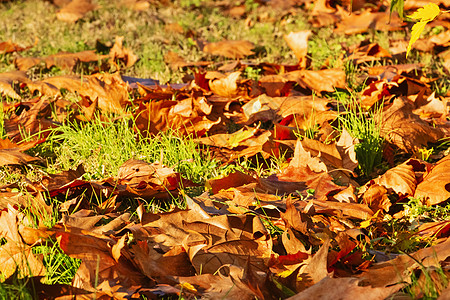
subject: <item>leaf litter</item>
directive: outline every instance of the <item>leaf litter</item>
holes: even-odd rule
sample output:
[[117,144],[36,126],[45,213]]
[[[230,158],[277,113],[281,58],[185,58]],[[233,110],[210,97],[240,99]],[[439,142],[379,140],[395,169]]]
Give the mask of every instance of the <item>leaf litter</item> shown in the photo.
[[[308,41],[315,34],[310,29],[284,34],[283,39],[297,60],[295,65],[259,63],[251,58],[258,53],[258,45],[247,40],[195,41],[208,60],[189,62],[177,53],[167,53],[164,59],[172,68],[194,73],[184,84],[160,85],[156,80],[126,76],[122,73],[140,59],[132,50],[123,46],[124,37],[118,37],[107,55],[91,50],[74,53],[62,52],[45,57],[17,56],[14,60],[15,71],[0,73],[0,89],[4,119],[4,134],[0,142],[0,166],[27,168],[48,163],[44,154],[33,155],[31,150],[46,142],[50,134],[66,121],[84,123],[116,114],[116,120],[131,116],[130,127],[138,139],[155,138],[162,132],[174,130],[181,136],[191,136],[199,146],[197,151],[216,160],[222,167],[233,166],[228,173],[201,183],[189,181],[172,166],[162,165],[163,157],[150,163],[132,156],[120,166],[116,176],[87,181],[82,163],[76,170],[60,170],[55,174],[47,173],[40,178],[0,187],[1,231],[0,259],[3,280],[28,277],[40,297],[62,299],[68,296],[118,299],[172,297],[211,299],[350,299],[354,298],[381,299],[401,296],[410,288],[421,296],[431,275],[435,286],[443,296],[448,289],[449,229],[448,215],[442,220],[419,217],[405,225],[411,198],[419,199],[421,205],[430,210],[445,207],[450,197],[448,149],[429,156],[426,148],[448,138],[448,95],[437,96],[419,64],[408,64],[402,57],[408,50],[392,41],[388,49],[367,40],[352,46],[339,59],[361,69],[366,87],[358,92],[351,91],[344,65],[313,69],[308,54]],[[385,12],[380,5],[367,9],[362,1],[353,1],[352,13],[334,1],[316,1],[309,21],[313,27],[334,26],[334,32],[352,35],[372,30],[395,31],[406,27],[406,22]],[[56,241],[67,256],[81,261],[71,284],[46,285],[40,279],[47,274],[41,257],[32,251],[33,246],[42,244],[45,240]],[[353,114],[355,118],[374,121],[379,130],[384,164],[375,165],[371,171],[362,166],[372,153],[360,151],[369,138],[340,120]],[[70,23],[76,22],[98,6],[90,1],[60,1],[57,19]],[[285,164],[269,172],[239,166],[239,161],[268,160],[286,158]],[[54,66],[69,70],[71,74],[35,79],[24,72],[34,68],[50,69]],[[183,199],[183,206],[170,205],[167,211],[148,209],[147,202],[169,203],[175,197]],[[310,8],[313,1],[283,1],[289,15],[299,9]],[[6,40],[0,44],[1,53],[21,52],[29,49]],[[448,36],[435,35],[430,41],[436,52],[448,45]],[[126,1],[125,5],[139,11],[146,11],[154,1]],[[229,14],[239,18],[246,14],[240,7],[222,0]],[[89,74],[77,75],[77,66],[84,63],[97,64]],[[336,98],[339,91],[353,92],[357,100],[344,102]],[[52,226],[44,224],[45,216],[55,210],[60,217]],[[243,75],[248,68],[259,70],[259,79],[247,78]],[[279,1],[265,1],[259,8],[274,8]],[[203,188],[200,194],[188,195],[188,188]],[[367,62],[383,61],[387,65],[367,67]],[[66,100],[67,91],[77,95],[77,101]],[[405,10],[421,7],[408,0]],[[58,206],[49,205],[47,196],[60,202]],[[165,27],[183,34],[185,28]],[[25,212],[32,212],[37,218],[33,222]],[[393,234],[388,227],[400,223]],[[218,56],[221,63],[209,60]],[[394,65],[393,55],[401,61]],[[123,208],[132,202],[135,208]]]

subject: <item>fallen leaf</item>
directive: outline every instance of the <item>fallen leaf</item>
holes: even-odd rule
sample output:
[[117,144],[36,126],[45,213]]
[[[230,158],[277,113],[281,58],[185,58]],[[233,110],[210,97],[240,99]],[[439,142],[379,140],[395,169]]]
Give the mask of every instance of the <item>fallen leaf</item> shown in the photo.
[[240,59],[246,56],[252,55],[255,53],[251,50],[254,48],[254,44],[248,41],[241,40],[237,41],[232,41],[226,40],[218,42],[211,43],[207,43],[202,50],[207,53],[214,55],[218,55],[223,56],[229,58]]
[[285,36],[284,34],[284,38],[288,45],[293,51],[295,55],[299,61],[299,67],[301,68],[305,68],[307,67],[306,62],[307,64],[306,59],[308,43],[308,38],[312,32],[309,30],[305,30],[307,31],[291,32]]
[[124,37],[122,36],[118,36],[115,38],[115,42],[113,46],[110,50],[110,51],[109,55],[111,64],[117,65],[115,66],[120,70],[120,66],[116,63],[116,60],[119,60],[123,62],[125,68],[129,68],[137,62],[138,58],[130,49],[123,47],[123,43]]
[[450,160],[450,156],[446,156],[436,163],[434,167],[424,176],[423,181],[418,184],[415,191],[414,196],[416,198],[423,197],[426,201],[428,205],[434,205],[446,201],[450,196],[450,186],[446,176],[449,172]]
[[315,299],[332,300],[336,299],[349,300],[358,299],[375,300],[387,298],[394,293],[399,290],[399,286],[382,287],[360,286],[360,279],[352,277],[336,278],[326,277],[316,284],[297,294],[287,299],[290,300],[304,300]]
[[431,126],[426,122],[422,120],[412,112],[414,108],[413,104],[409,101],[403,98],[395,98],[393,104],[383,112],[381,123],[381,135],[386,139],[400,148],[410,153],[414,152],[419,148],[426,147],[428,142],[435,142],[442,138],[443,134],[441,130]]
[[84,17],[84,15],[91,11],[96,9],[97,5],[91,3],[91,0],[72,0],[72,1],[59,10],[56,15],[59,20],[64,21],[69,23],[73,23],[80,19]]
[[12,71],[10,72],[0,73],[0,93],[1,93],[15,99],[21,99],[21,97],[16,91],[14,87],[15,82],[16,83],[26,83],[30,81],[27,77],[25,72],[19,71]]
[[216,94],[220,96],[227,97],[231,98],[237,96],[238,90],[237,81],[241,73],[241,72],[237,71],[237,72],[230,73],[229,75],[224,78],[220,79],[210,80],[209,82],[209,86],[211,90],[212,91]]
[[10,206],[7,209],[2,211],[0,217],[0,235],[7,241],[0,246],[0,263],[2,267],[2,273],[4,278],[8,278],[16,272],[19,274],[19,279],[28,276],[45,276],[46,270],[41,260],[38,259],[33,253],[32,248],[24,243],[18,231],[18,211]]
[[45,63],[47,69],[49,69],[53,66],[59,67],[63,69],[73,70],[76,65],[81,62],[96,62],[100,61],[108,56],[102,55],[96,54],[94,50],[87,50],[82,52],[72,53],[64,52],[60,52],[56,54],[45,57],[38,58],[34,57],[20,57],[15,59],[14,62],[17,68],[21,71],[26,71],[31,68],[41,63]]

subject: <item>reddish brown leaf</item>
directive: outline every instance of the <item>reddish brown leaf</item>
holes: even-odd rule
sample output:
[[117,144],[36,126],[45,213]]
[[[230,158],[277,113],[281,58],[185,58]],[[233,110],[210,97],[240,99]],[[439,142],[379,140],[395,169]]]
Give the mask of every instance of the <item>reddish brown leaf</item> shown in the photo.
[[32,47],[33,46],[26,47],[22,47],[14,43],[10,40],[9,40],[5,42],[0,42],[0,54],[10,53],[14,52],[18,52],[23,51]]
[[194,99],[188,98],[181,101],[164,100],[162,101],[152,101],[146,104],[141,103],[138,109],[134,114],[136,127],[145,137],[151,134],[157,134],[161,131],[172,129],[177,131],[181,134],[185,133],[197,136],[201,136],[215,125],[221,122],[220,116],[216,121],[212,116],[211,120],[207,117],[211,114],[212,105],[203,98]]

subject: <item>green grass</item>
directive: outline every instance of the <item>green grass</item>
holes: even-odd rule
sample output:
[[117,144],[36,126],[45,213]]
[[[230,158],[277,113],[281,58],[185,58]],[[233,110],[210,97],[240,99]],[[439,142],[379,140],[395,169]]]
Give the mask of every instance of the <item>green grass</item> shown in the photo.
[[75,123],[66,123],[57,128],[42,148],[49,147],[55,154],[49,172],[54,172],[63,170],[74,169],[81,164],[86,170],[86,179],[100,179],[117,175],[118,168],[127,160],[133,158],[146,161],[150,163],[158,161],[167,166],[172,167],[186,178],[195,182],[203,182],[207,179],[213,177],[217,162],[208,157],[207,151],[202,152],[191,136],[181,136],[173,131],[161,133],[154,137],[145,138],[134,131],[132,118],[122,118],[116,121],[103,121],[97,118],[93,121],[85,124]]
[[[213,70],[230,60],[202,52],[199,45],[204,42],[214,42],[224,40],[248,40],[255,44],[255,54],[242,60],[252,64],[242,69],[242,78],[258,81],[265,72],[257,63],[266,62],[287,65],[297,63],[297,59],[282,37],[290,32],[311,29],[313,33],[308,42],[308,56],[312,62],[310,69],[330,68],[341,66],[343,58],[350,47],[362,41],[378,43],[388,49],[390,40],[405,39],[405,32],[373,32],[348,36],[335,33],[332,27],[310,28],[308,12],[299,10],[294,14],[287,14],[280,18],[278,11],[253,0],[234,1],[245,6],[245,18],[233,18],[227,15],[210,0],[178,0],[163,4],[152,4],[146,12],[137,12],[105,0],[99,0],[100,9],[89,13],[75,24],[68,24],[57,20],[55,16],[57,8],[47,1],[11,1],[0,4],[0,19],[14,22],[0,22],[0,42],[10,40],[23,46],[33,45],[39,38],[38,44],[24,52],[0,55],[0,72],[14,70],[13,59],[19,56],[46,56],[62,51],[75,52],[94,49],[100,44],[111,46],[117,36],[124,36],[124,46],[132,50],[140,59],[133,67],[121,70],[121,74],[143,78],[152,78],[164,83],[181,83],[184,75],[199,72],[199,68],[172,69],[164,60],[165,53],[174,51],[189,62],[214,61],[206,70]],[[151,137],[144,137],[134,130],[134,119],[126,116],[97,117],[90,122],[69,122],[69,117],[55,128],[46,142],[26,152],[44,158],[44,163],[23,167],[0,167],[0,185],[15,183],[13,191],[26,191],[26,181],[38,182],[43,176],[83,166],[86,171],[85,180],[98,180],[117,176],[119,167],[131,157],[152,163],[158,161],[180,173],[183,177],[202,185],[193,193],[198,194],[205,190],[205,180],[222,176],[237,170],[263,176],[281,172],[287,164],[285,156],[263,159],[259,156],[238,159],[225,166],[213,158],[207,147],[198,146],[191,135],[182,135],[174,131],[163,132]],[[349,89],[327,94],[331,102],[345,108],[333,125],[339,130],[345,129],[360,142],[355,148],[359,164],[359,182],[364,183],[379,173],[382,160],[383,140],[380,135],[381,107],[368,112],[359,105],[358,94],[366,86],[363,78],[367,73],[364,68],[398,63],[384,59],[356,66],[353,62],[344,62]],[[403,206],[406,216],[401,219],[386,219],[367,228],[372,239],[366,246],[371,249],[396,252],[412,252],[432,242],[422,240],[415,234],[413,224],[448,219],[450,206],[423,206],[418,199],[412,199]],[[80,263],[63,254],[57,243],[48,241],[33,248],[34,254],[42,257],[47,271],[45,282],[49,284],[70,283]],[[439,57],[413,50],[407,63],[424,63],[424,76],[440,78],[430,85],[440,95],[445,95],[450,89],[450,84]],[[162,202],[154,200],[130,199],[123,201],[121,207],[135,215],[136,207],[142,202],[147,211],[155,212],[168,211],[174,207],[186,208],[183,192],[191,196],[192,191],[182,188],[181,196]],[[50,228],[60,219],[59,202],[44,194],[45,201],[53,207],[54,215],[29,208],[22,210],[32,226],[44,225]],[[88,74],[101,65],[96,62],[71,71],[55,67],[48,70],[41,64],[28,71],[29,78],[37,79],[64,74]],[[31,299],[35,296],[28,291],[26,279],[14,279],[13,284],[0,283],[0,299]],[[14,101],[3,96],[0,106],[0,138],[6,137],[3,119],[9,118],[2,105]],[[265,214],[263,220],[274,237],[283,231]],[[310,128],[298,137],[315,138],[320,128],[317,124],[310,124]],[[436,298],[436,290],[427,278],[430,287],[424,287],[425,298]],[[177,22],[183,29],[183,33],[167,31],[166,25]],[[413,284],[404,290],[414,297],[418,295],[414,286],[418,280],[413,274]],[[65,93],[62,97],[72,103],[79,101],[77,94]],[[229,133],[238,130],[242,125],[227,122]],[[423,34],[428,35],[438,34],[444,29],[436,27]],[[96,210],[95,199],[90,199],[91,209]],[[26,102],[33,96],[24,92],[23,97]],[[384,229],[384,236],[380,237],[375,230]],[[314,191],[309,191],[308,196],[300,200],[307,201]],[[107,72],[117,71],[111,67]],[[421,272],[427,276],[428,269]]]
[[353,138],[357,138],[359,141],[355,146],[356,156],[359,164],[358,167],[364,176],[369,177],[377,166],[381,165],[382,159],[383,145],[384,139],[382,138],[380,133],[381,129],[382,107],[377,108],[373,111],[364,111],[360,104],[355,100],[348,104],[348,109],[344,112],[340,114],[339,119],[340,123],[350,134]]
[[57,242],[48,241],[48,242],[42,245],[37,246],[33,247],[33,253],[38,256],[42,256],[44,265],[46,269],[46,274],[45,279],[43,283],[51,285],[54,284],[70,284],[76,273],[81,263],[81,260],[72,258],[68,256],[62,251]]

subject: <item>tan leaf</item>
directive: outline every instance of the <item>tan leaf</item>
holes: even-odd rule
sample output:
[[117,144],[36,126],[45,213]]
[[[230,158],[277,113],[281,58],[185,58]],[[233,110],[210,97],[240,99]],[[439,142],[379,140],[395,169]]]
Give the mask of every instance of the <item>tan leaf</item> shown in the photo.
[[346,78],[345,71],[340,69],[326,69],[322,70],[315,71],[309,70],[304,70],[294,71],[281,75],[286,81],[296,82],[297,83],[304,88],[316,91],[317,92],[334,92],[336,88],[346,88]]
[[241,72],[237,71],[232,73],[231,73],[227,76],[225,78],[213,80],[209,81],[209,85],[211,90],[216,94],[220,96],[227,97],[231,98],[237,95],[238,89],[237,85],[237,81],[241,73]]
[[71,23],[73,23],[82,18],[87,13],[97,8],[97,5],[91,3],[91,0],[73,0],[68,4],[58,11],[56,15],[59,20]]
[[308,43],[308,37],[310,36],[311,32],[310,30],[304,30],[306,31],[292,32],[288,33],[290,34],[284,35],[284,38],[288,45],[293,51],[295,55],[299,61],[299,67],[302,68],[306,68],[306,59]]
[[435,166],[424,176],[423,181],[418,184],[415,191],[414,196],[416,198],[421,197],[425,198],[428,205],[434,205],[446,201],[450,196],[450,188],[448,179],[447,175],[450,175],[450,156],[447,156],[437,162]]
[[75,53],[64,52],[60,52],[56,54],[45,57],[36,58],[34,57],[22,57],[16,58],[14,62],[18,69],[22,71],[26,71],[32,67],[41,63],[41,62],[45,62],[46,68],[50,69],[53,65],[61,68],[71,70],[80,62],[97,62],[108,56],[105,55],[100,55],[96,54],[94,50],[88,50],[84,51]]
[[409,160],[401,164],[388,170],[385,174],[381,175],[373,180],[374,182],[387,188],[388,189],[392,189],[395,193],[399,194],[413,196],[417,183],[414,170],[413,164]]
[[111,74],[103,73],[105,74],[98,74],[81,77],[73,75],[51,77],[40,81],[28,84],[31,90],[38,90],[42,93],[48,96],[60,95],[60,89],[64,89],[88,97],[93,101],[98,100],[98,106],[99,108],[108,112],[123,113],[123,109],[128,100],[128,86],[122,79],[119,73]]
[[6,241],[0,248],[0,262],[2,273],[5,278],[9,278],[17,270],[20,279],[26,276],[45,276],[46,270],[41,260],[40,260],[33,254],[31,246],[26,245],[23,241],[19,233],[17,220],[18,216],[18,211],[9,206],[9,207],[1,212],[0,219],[0,234]]
[[248,41],[243,40],[237,41],[230,41],[226,40],[222,41],[213,43],[208,43],[204,46],[203,51],[210,54],[223,56],[229,58],[240,59],[255,53],[251,50],[254,48],[254,44]]
[[413,253],[401,255],[391,260],[384,262],[375,264],[360,276],[361,280],[360,285],[365,286],[369,285],[373,287],[384,287],[396,285],[399,289],[406,283],[411,283],[411,273],[418,269],[434,266],[440,267],[440,262],[445,261],[450,255],[450,239],[446,239],[445,241],[437,245],[419,250]]

